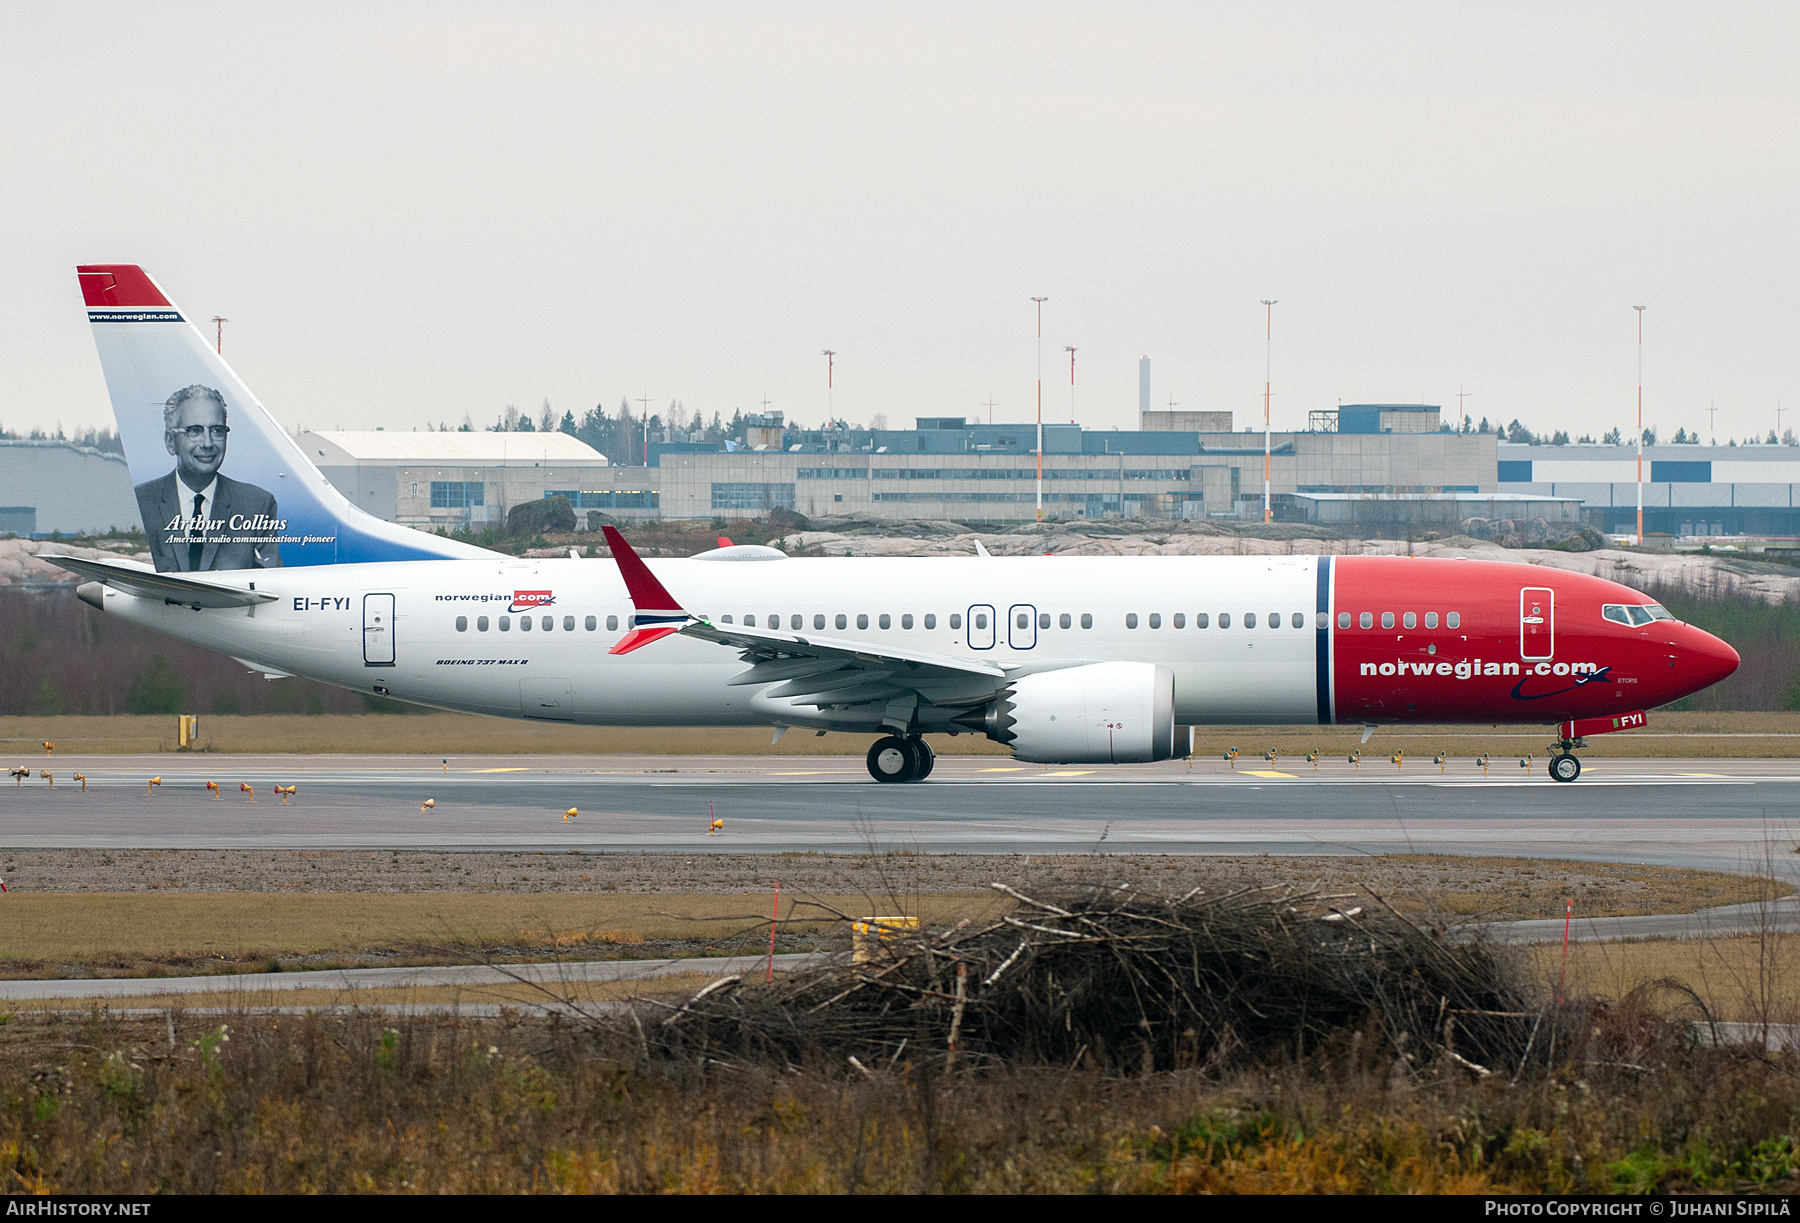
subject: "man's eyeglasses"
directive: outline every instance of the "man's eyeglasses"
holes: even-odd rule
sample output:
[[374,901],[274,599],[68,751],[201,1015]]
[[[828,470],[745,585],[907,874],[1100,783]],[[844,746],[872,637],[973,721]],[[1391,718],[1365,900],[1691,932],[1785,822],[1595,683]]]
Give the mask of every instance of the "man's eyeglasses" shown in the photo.
[[195,424],[171,431],[185,434],[188,438],[196,441],[210,435],[211,439],[217,441],[224,440],[230,432],[229,426],[223,425],[208,426]]

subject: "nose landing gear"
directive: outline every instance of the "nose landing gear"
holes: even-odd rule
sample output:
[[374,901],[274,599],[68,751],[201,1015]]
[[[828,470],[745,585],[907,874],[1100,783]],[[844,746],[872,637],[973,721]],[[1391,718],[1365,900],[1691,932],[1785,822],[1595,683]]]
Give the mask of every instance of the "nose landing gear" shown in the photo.
[[929,745],[920,737],[891,735],[877,740],[871,747],[866,758],[869,772],[880,783],[900,783],[922,781],[931,773],[935,763],[935,755]]
[[1586,746],[1584,739],[1562,739],[1551,748],[1552,753],[1547,766],[1547,771],[1552,780],[1562,783],[1574,782],[1580,775],[1582,770],[1581,762],[1573,753],[1574,748]]

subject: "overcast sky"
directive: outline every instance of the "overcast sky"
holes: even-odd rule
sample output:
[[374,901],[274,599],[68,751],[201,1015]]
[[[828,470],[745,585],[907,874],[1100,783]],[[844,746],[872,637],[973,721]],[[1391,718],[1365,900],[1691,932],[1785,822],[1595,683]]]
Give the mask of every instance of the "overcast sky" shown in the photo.
[[1261,422],[1265,298],[1274,298],[1275,427],[1303,427],[1308,409],[1366,400],[1454,403],[1462,386],[1469,414],[1597,433],[1633,418],[1638,303],[1645,312],[1646,421],[1703,430],[1716,401],[1718,439],[1772,428],[1778,399],[1800,410],[1796,373],[1800,6],[1790,4],[1052,5],[513,4],[185,4],[0,5],[0,314],[6,427],[112,423],[72,268],[79,262],[141,262],[191,317],[229,316],[225,353],[286,426],[407,428],[553,403],[558,412],[645,395],[707,414],[769,405],[812,425],[826,416],[824,348],[837,349],[837,415],[901,425],[917,415],[1033,417],[1036,295],[1044,296],[1045,419],[1068,419],[1067,345],[1078,346],[1076,416],[1090,427],[1135,427],[1138,355],[1154,356],[1154,398]]

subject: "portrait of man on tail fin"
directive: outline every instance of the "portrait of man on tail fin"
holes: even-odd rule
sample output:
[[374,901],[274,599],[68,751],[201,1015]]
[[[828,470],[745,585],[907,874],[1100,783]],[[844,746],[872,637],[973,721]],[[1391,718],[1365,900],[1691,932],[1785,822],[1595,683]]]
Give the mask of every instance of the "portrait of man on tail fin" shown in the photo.
[[173,471],[134,487],[154,565],[159,573],[280,567],[279,536],[282,529],[274,496],[266,489],[222,475],[230,431],[226,404],[220,391],[197,383],[173,392],[164,405],[164,442],[176,462]]

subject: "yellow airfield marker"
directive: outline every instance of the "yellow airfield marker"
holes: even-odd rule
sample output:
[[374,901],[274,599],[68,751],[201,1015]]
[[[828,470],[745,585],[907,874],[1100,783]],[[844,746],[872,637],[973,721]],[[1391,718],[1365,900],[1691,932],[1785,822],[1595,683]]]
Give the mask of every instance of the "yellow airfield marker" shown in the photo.
[[563,812],[563,822],[566,824],[578,816],[578,808],[572,807]]
[[716,835],[722,832],[725,821],[721,818],[716,818],[711,821],[707,835],[711,836]]

